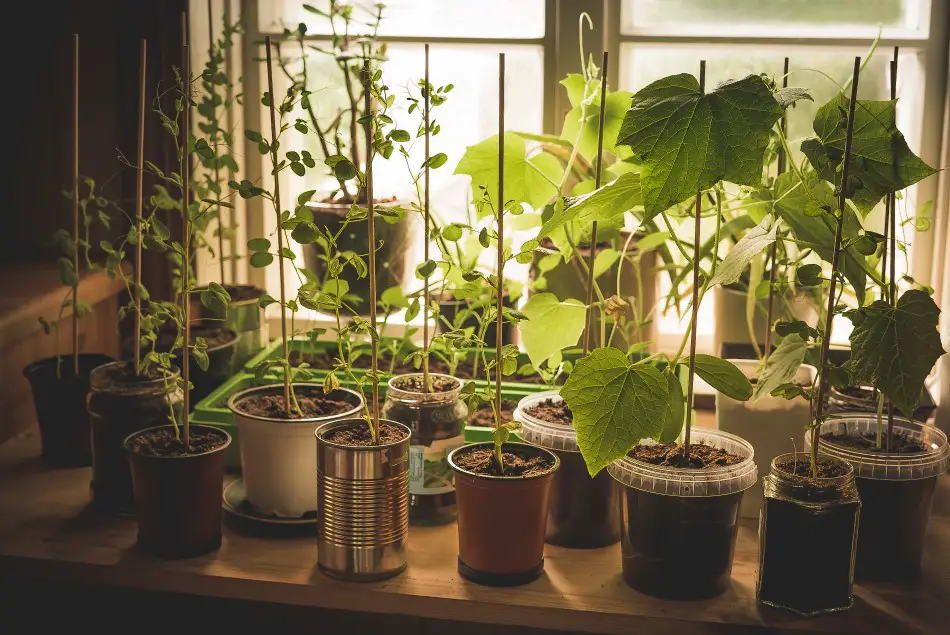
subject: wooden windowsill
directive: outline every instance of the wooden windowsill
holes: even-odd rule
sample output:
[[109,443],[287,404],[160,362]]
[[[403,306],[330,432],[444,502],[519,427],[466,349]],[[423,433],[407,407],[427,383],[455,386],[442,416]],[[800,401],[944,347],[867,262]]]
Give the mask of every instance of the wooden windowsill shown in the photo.
[[[754,587],[758,545],[753,522],[742,522],[737,543],[732,588],[718,599],[683,602],[658,600],[635,592],[620,580],[620,546],[595,550],[572,550],[546,546],[546,575],[523,588],[501,589],[484,587],[462,580],[456,572],[456,527],[411,528],[408,571],[393,580],[370,584],[342,583],[327,578],[316,570],[316,541],[310,537],[275,540],[241,535],[226,525],[221,551],[195,559],[173,562],[153,560],[135,549],[135,519],[103,517],[87,507],[90,469],[48,470],[39,462],[36,434],[25,434],[0,447],[0,573],[10,576],[240,600],[479,623],[534,627],[550,633],[559,630],[628,634],[755,632],[941,633],[946,625],[946,600],[950,594],[950,476],[941,476],[928,537],[923,576],[916,585],[856,584],[853,609],[821,618],[805,619],[756,604]],[[800,545],[804,566],[809,545]]]

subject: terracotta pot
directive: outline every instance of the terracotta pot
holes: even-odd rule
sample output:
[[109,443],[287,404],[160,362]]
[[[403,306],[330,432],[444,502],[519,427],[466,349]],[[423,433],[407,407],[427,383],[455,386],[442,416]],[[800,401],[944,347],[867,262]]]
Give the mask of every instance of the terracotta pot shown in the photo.
[[[458,510],[459,548],[458,568],[462,576],[476,583],[494,586],[513,586],[530,582],[543,575],[543,551],[551,487],[560,460],[555,454],[543,448],[522,443],[507,443],[502,447],[506,451],[515,451],[523,455],[546,455],[553,462],[553,468],[547,473],[530,477],[505,477],[477,474],[459,467],[455,460],[460,454],[475,448],[492,447],[493,443],[479,443],[456,449],[447,458],[454,471]],[[504,530],[499,523],[512,530]]]
[[138,544],[145,551],[157,557],[171,559],[198,556],[218,549],[221,543],[222,497],[226,450],[232,439],[224,430],[210,426],[192,425],[192,432],[200,431],[217,435],[224,439],[222,444],[204,453],[178,457],[147,456],[133,451],[129,443],[139,434],[172,426],[161,426],[139,431],[129,436],[124,443],[130,462],[138,524]]

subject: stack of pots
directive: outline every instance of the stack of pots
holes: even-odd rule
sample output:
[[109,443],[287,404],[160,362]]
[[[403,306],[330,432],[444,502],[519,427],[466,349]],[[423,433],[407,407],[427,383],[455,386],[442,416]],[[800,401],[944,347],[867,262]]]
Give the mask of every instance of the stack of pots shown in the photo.
[[571,426],[545,421],[528,414],[534,405],[550,400],[557,402],[563,401],[558,391],[548,391],[521,398],[513,418],[521,424],[521,436],[528,443],[547,449],[558,457],[560,466],[553,476],[544,540],[551,544],[572,548],[597,548],[615,544],[620,538],[620,522],[619,487],[605,469],[592,478],[577,445],[576,430]]

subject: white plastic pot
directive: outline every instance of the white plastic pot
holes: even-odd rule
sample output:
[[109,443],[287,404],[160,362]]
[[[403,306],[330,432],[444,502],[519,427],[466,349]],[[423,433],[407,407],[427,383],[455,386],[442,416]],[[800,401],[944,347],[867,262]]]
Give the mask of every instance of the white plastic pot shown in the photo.
[[[751,340],[746,316],[747,292],[718,286],[714,290],[714,300],[715,314],[713,344],[715,353],[720,354],[722,343],[733,343],[750,344]],[[810,324],[815,322],[817,313],[811,299],[804,293],[786,296],[791,312],[790,316],[786,311],[782,297],[775,297],[773,307],[773,319],[787,319],[792,318],[806,321]],[[767,326],[767,300],[759,300],[754,314],[753,327],[758,346],[760,350],[764,345]],[[767,469],[769,464],[763,464]]]
[[[313,439],[315,430],[326,423],[358,416],[364,407],[362,397],[355,391],[341,388],[330,394],[328,398],[353,403],[353,409],[332,416],[301,419],[282,419],[257,416],[242,411],[241,404],[248,398],[261,395],[282,394],[282,384],[250,388],[235,394],[228,400],[228,406],[234,415],[239,438],[243,478],[247,500],[259,514],[296,518],[317,510],[317,454]],[[296,394],[317,397],[325,396],[321,385],[300,383],[292,385]]]

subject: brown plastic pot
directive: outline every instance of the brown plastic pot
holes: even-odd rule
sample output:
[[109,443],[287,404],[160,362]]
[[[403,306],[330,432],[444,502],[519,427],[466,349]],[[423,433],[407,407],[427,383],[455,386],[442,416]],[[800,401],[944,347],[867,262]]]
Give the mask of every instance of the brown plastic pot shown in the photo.
[[224,440],[222,444],[204,453],[178,457],[147,456],[133,451],[129,442],[140,434],[168,426],[160,426],[139,431],[129,436],[124,443],[130,462],[138,523],[138,544],[146,552],[157,557],[171,559],[193,557],[216,550],[221,544],[222,496],[226,451],[231,442],[230,434],[221,429],[209,426],[193,425],[190,430],[216,434]]
[[[543,448],[522,443],[505,443],[502,450],[528,456],[547,455],[553,463],[553,468],[545,474],[527,477],[513,476],[493,476],[474,473],[460,467],[455,460],[459,455],[479,448],[492,447],[493,443],[478,443],[455,449],[447,458],[454,472],[458,515],[459,547],[458,571],[463,577],[477,583],[492,586],[514,586],[528,583],[543,575],[543,550],[551,487],[560,460],[555,454]],[[499,521],[503,523],[516,531],[499,531]]]

